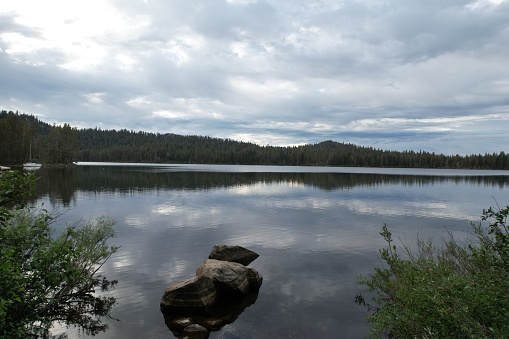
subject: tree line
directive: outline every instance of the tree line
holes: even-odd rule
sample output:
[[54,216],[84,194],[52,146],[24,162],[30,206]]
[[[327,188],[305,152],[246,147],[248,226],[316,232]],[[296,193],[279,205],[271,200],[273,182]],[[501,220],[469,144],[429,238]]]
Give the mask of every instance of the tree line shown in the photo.
[[3,111],[0,114],[0,162],[4,165],[12,165],[21,164],[29,160],[33,160],[44,163],[59,164],[68,164],[79,159],[81,146],[77,137],[78,131],[76,128],[72,128],[67,123],[62,126],[53,125],[40,121],[35,116]]
[[1,111],[0,116],[0,162],[5,165],[20,164],[28,159],[28,152],[31,146],[33,156],[40,162],[50,164],[68,164],[74,161],[167,163],[232,164],[327,166],[385,167],[414,168],[467,169],[509,169],[509,155],[502,151],[498,153],[474,154],[465,156],[437,154],[424,151],[390,151],[327,140],[316,144],[283,147],[277,146],[262,146],[252,143],[204,136],[151,133],[124,129],[118,130],[103,130],[99,128],[78,129],[65,124],[61,126],[47,124],[33,116],[10,111]]

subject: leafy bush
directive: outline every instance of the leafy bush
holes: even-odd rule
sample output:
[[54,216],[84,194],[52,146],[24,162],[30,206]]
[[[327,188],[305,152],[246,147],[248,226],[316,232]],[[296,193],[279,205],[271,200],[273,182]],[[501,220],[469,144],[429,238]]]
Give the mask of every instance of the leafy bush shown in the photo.
[[26,199],[31,195],[35,182],[35,177],[29,173],[21,174],[17,171],[11,171],[9,172],[0,173],[0,223],[4,221],[9,217],[11,209],[24,207],[26,204]]
[[384,266],[375,269],[375,274],[368,276],[358,276],[358,283],[367,286],[370,296],[369,302],[361,295],[356,296],[356,303],[367,308],[368,312],[367,320],[371,323],[370,337],[420,338],[494,338],[509,337],[509,234],[506,224],[509,207],[496,211],[492,209],[484,210],[480,222],[472,224],[477,243],[460,246],[451,235],[439,248],[430,240],[418,240],[416,254],[404,242],[399,246],[394,245],[392,235],[384,224],[381,234],[388,245],[379,251]]
[[0,220],[0,338],[49,337],[50,329],[55,321],[76,326],[84,333],[93,335],[108,328],[101,321],[101,317],[108,316],[117,299],[95,294],[96,290],[106,291],[115,285],[117,281],[109,281],[97,272],[108,258],[118,249],[114,246],[108,246],[107,241],[114,236],[113,221],[106,218],[100,218],[93,222],[70,225],[59,236],[54,236],[51,224],[53,218],[46,210],[26,207],[22,200],[28,195],[27,189],[34,181],[34,176],[15,173],[0,177],[0,212],[2,216]]

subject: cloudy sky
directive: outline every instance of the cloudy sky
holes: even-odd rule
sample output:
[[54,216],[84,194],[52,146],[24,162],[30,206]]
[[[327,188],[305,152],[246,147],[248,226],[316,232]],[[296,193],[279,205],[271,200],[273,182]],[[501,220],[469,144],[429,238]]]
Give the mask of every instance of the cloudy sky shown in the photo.
[[96,0],[78,1],[2,0],[0,6],[0,108],[35,115],[45,122],[88,128],[143,130],[153,132],[208,136],[254,142],[261,145],[297,145],[332,140],[391,150],[423,150],[448,154],[464,154],[509,151],[509,0],[288,0]]

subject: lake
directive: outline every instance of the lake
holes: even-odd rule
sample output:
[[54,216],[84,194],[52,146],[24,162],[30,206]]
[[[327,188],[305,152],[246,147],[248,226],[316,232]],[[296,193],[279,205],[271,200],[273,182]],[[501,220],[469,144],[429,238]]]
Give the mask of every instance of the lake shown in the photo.
[[[479,220],[483,208],[509,205],[509,171],[490,171],[353,168],[250,166],[81,163],[73,169],[42,168],[37,172],[39,176],[36,203],[43,203],[47,209],[59,208],[67,210],[55,225],[59,229],[68,223],[95,218],[104,215],[116,220],[117,237],[112,242],[122,247],[102,268],[101,274],[120,281],[111,294],[119,298],[112,315],[121,321],[108,321],[110,329],[95,338],[173,338],[158,307],[165,287],[195,276],[195,270],[208,256],[214,244],[241,245],[258,253],[260,257],[251,264],[264,278],[256,303],[245,309],[234,322],[211,334],[211,338],[361,338],[368,332],[364,310],[354,303],[354,297],[365,290],[356,284],[356,275],[373,273],[373,268],[380,265],[377,250],[385,244],[379,233],[384,222],[394,235],[413,245],[418,235],[438,239],[449,232],[460,238],[467,237],[471,229],[470,222]],[[76,334],[70,330],[71,339]]]

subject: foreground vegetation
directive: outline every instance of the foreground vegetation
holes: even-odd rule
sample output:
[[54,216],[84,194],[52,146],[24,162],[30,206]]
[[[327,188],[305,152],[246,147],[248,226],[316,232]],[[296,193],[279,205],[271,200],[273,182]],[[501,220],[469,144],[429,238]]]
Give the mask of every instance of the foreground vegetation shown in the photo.
[[472,243],[461,245],[452,236],[440,246],[436,246],[431,240],[418,240],[417,252],[413,252],[404,242],[399,246],[395,245],[391,234],[385,225],[381,233],[388,246],[380,250],[383,267],[375,269],[375,274],[368,276],[359,276],[358,282],[368,288],[370,297],[368,301],[363,295],[356,296],[356,302],[368,309],[367,319],[371,324],[370,336],[375,337],[417,338],[509,338],[509,234],[507,226],[508,208],[495,210],[491,208],[483,211],[481,221],[472,225],[476,240]]
[[100,218],[94,222],[71,225],[56,237],[50,224],[55,219],[46,210],[27,206],[26,200],[35,184],[33,175],[14,172],[0,173],[0,338],[28,338],[49,337],[51,329],[55,322],[76,326],[82,333],[94,335],[106,329],[107,325],[102,323],[102,317],[109,317],[112,308],[116,302],[116,298],[97,295],[96,291],[106,291],[115,285],[117,281],[110,281],[97,273],[107,259],[118,249],[114,246],[108,246],[107,241],[114,235],[112,219]]
[[331,141],[326,141],[311,145],[292,147],[260,146],[256,144],[202,136],[186,136],[171,134],[159,134],[128,130],[75,129],[66,124],[62,126],[53,126],[40,121],[33,116],[11,112],[1,111],[0,116],[0,161],[3,165],[21,164],[27,160],[29,147],[32,146],[32,153],[38,161],[47,164],[66,164],[77,161],[170,163],[231,164],[333,166],[429,168],[509,169],[509,155],[502,151],[498,153],[461,156],[437,154],[424,151],[410,151],[400,152],[383,150]]

